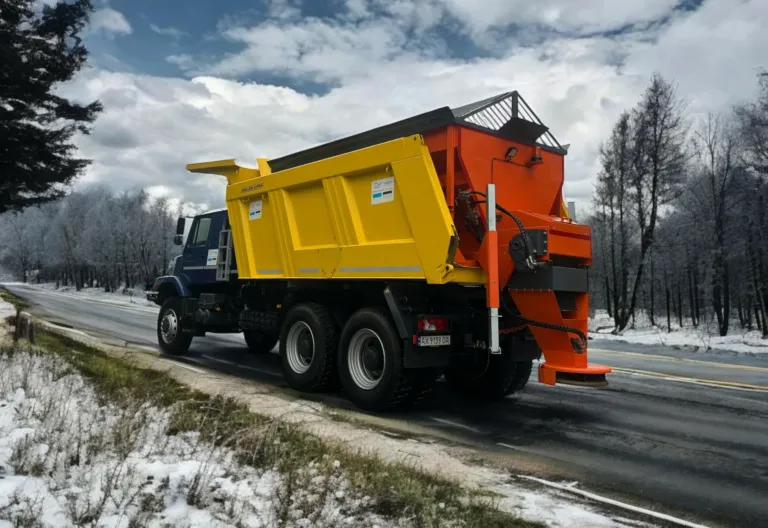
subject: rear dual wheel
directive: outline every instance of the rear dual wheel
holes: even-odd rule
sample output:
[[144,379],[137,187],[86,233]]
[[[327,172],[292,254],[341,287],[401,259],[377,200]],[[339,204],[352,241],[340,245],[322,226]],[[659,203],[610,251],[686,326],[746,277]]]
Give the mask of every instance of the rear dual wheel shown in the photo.
[[315,303],[304,303],[296,306],[289,311],[282,325],[280,335],[280,357],[285,378],[290,387],[301,392],[316,392],[331,389],[335,384],[335,362],[338,339],[336,326],[330,312],[324,307]]
[[373,411],[383,411],[414,404],[424,399],[430,391],[437,377],[437,371],[433,369],[405,369],[403,363],[403,342],[388,317],[383,311],[373,308],[366,308],[358,311],[351,316],[345,324],[340,337],[338,363],[338,372],[340,383],[352,402],[360,408]]
[[301,392],[315,392],[332,389],[340,382],[349,399],[357,406],[366,410],[383,411],[416,404],[426,398],[439,375],[436,369],[405,369],[403,365],[403,342],[386,313],[378,309],[361,309],[348,318],[340,334],[329,309],[314,303],[305,303],[296,306],[289,311],[281,327],[280,340],[280,355],[283,371],[290,387]]
[[489,401],[500,400],[511,394],[521,391],[528,382],[532,369],[532,361],[514,361],[509,352],[493,355],[486,352],[482,359],[471,365],[450,368],[445,371],[446,381],[449,387],[462,396],[472,399]]

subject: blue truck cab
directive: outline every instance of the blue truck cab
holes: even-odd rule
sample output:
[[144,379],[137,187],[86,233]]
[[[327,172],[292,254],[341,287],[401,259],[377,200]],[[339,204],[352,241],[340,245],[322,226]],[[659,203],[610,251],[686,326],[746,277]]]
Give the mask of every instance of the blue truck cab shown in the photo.
[[145,296],[160,307],[157,324],[158,342],[164,352],[177,355],[186,353],[193,338],[205,336],[207,332],[218,333],[243,333],[248,347],[254,352],[269,352],[277,343],[277,333],[271,329],[243,331],[240,318],[245,307],[241,300],[236,261],[228,221],[228,214],[226,208],[207,212],[191,218],[179,217],[174,243],[182,247],[182,251],[170,264],[166,275],[156,278],[151,289]]
[[[218,261],[219,243],[219,236],[225,225],[228,217],[226,209],[207,212],[191,219],[191,225],[186,241],[182,240],[185,224],[189,219],[179,218],[175,240],[176,245],[183,245],[182,253],[174,259],[171,272],[169,276],[157,278],[156,284],[162,285],[166,283],[176,288],[175,293],[183,297],[191,297],[192,290],[205,288],[216,283],[216,270]],[[162,303],[164,295],[168,295],[174,288],[165,287],[158,290],[158,304]],[[232,270],[236,275],[236,265],[232,265]]]

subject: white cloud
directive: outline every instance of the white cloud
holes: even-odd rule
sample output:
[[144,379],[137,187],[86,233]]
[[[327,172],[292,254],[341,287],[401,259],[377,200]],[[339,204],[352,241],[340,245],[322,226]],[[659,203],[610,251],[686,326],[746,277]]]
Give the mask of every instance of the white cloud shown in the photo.
[[367,18],[371,13],[369,9],[369,5],[368,0],[345,0],[345,5],[347,12],[347,14],[350,18],[355,19]]
[[301,0],[266,0],[269,17],[281,19],[290,19],[299,17],[301,14],[300,4],[301,6]]
[[446,8],[456,17],[467,22],[468,26],[475,32],[482,32],[494,27],[501,27],[512,24],[517,25],[536,24],[556,30],[576,32],[581,34],[615,29],[634,24],[656,20],[669,13],[677,5],[677,0],[612,1],[598,0],[541,0],[534,2],[527,0],[441,0]]
[[132,33],[132,27],[122,13],[109,7],[106,7],[93,12],[90,18],[90,30],[96,32],[103,32],[109,35],[128,35]]
[[[206,73],[188,80],[90,70],[66,89],[84,100],[99,98],[106,108],[92,135],[81,139],[82,152],[95,160],[85,181],[108,182],[117,188],[135,184],[211,206],[221,206],[225,195],[222,178],[187,174],[183,166],[190,162],[233,157],[252,166],[256,157],[274,157],[438,107],[464,104],[517,88],[561,143],[572,144],[566,162],[566,194],[583,209],[592,192],[599,141],[606,137],[621,109],[632,107],[655,69],[679,85],[680,94],[693,102],[692,107],[719,109],[752,93],[763,49],[768,49],[767,11],[760,8],[764,1],[708,0],[697,12],[676,16],[666,28],[655,31],[653,40],[644,40],[636,34],[615,39],[598,37],[552,40],[540,46],[514,47],[494,58],[462,60],[434,59],[441,43],[420,49],[401,24],[377,20],[367,14],[375,7],[373,2],[346,0],[358,10],[344,20],[302,19],[264,22],[254,27],[227,27],[226,36],[243,45],[243,50],[222,60]],[[335,87],[324,95],[306,95],[290,88],[224,79],[220,75],[241,76],[260,71],[306,79],[333,81]],[[192,68],[195,58],[179,54],[165,59],[184,68]],[[414,27],[431,19],[405,15]],[[620,69],[615,64],[617,55],[623,58]],[[359,25],[370,32],[353,31]]]
[[429,52],[429,48],[410,49],[406,33],[387,19],[368,20],[357,23],[310,18],[292,23],[269,21],[252,28],[234,27],[224,30],[224,36],[231,41],[244,45],[244,50],[229,55],[215,64],[195,72],[236,77],[260,71],[297,77],[306,77],[318,82],[331,82],[368,76],[385,64],[417,57]]
[[176,54],[174,55],[170,55],[165,58],[166,62],[173,64],[179,67],[180,69],[185,70],[191,69],[195,63],[194,59],[191,55],[187,54]]
[[636,47],[626,61],[626,71],[638,73],[657,70],[666,76],[677,80],[680,93],[692,98],[691,110],[697,111],[714,106],[722,107],[733,102],[734,97],[750,97],[753,92],[759,67],[768,67],[765,52],[768,47],[768,3],[764,0],[708,0],[698,11],[681,16],[660,33],[657,41],[644,43]]
[[162,27],[155,24],[150,24],[150,29],[154,32],[160,35],[169,37],[175,40],[178,40],[185,36],[190,34],[177,28],[170,26],[166,27]]

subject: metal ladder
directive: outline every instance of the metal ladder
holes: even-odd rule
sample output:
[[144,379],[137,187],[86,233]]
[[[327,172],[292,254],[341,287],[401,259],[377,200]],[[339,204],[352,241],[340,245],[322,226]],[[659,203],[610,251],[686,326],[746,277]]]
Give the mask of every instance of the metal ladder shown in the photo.
[[233,249],[231,231],[231,227],[227,219],[222,229],[219,234],[219,242],[217,262],[216,279],[218,281],[228,282],[230,279],[232,259]]

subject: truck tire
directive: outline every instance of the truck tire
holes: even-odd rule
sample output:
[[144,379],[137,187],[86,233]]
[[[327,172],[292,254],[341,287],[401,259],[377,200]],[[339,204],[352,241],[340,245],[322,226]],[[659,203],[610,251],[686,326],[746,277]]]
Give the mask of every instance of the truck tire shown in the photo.
[[297,391],[306,392],[316,392],[328,390],[334,387],[338,332],[331,314],[327,308],[315,303],[303,303],[292,308],[286,316],[281,328],[279,353],[284,375],[289,386]]
[[273,350],[278,341],[278,336],[273,333],[275,332],[265,332],[257,330],[246,330],[243,332],[245,341],[250,353],[257,355],[267,354]]
[[385,411],[411,405],[426,397],[437,376],[435,372],[422,369],[405,369],[403,365],[403,343],[386,314],[381,310],[373,308],[367,308],[356,311],[348,320],[342,331],[339,348],[339,381],[352,402],[362,409],[373,411]]
[[182,333],[179,318],[182,309],[181,300],[177,297],[169,297],[164,302],[158,315],[157,326],[157,332],[158,342],[162,352],[171,355],[182,355],[187,353],[193,339],[192,335]]
[[460,395],[472,399],[490,401],[500,400],[511,394],[522,390],[529,379],[532,369],[532,361],[513,361],[506,353],[497,355],[489,355],[487,367],[483,372],[475,374],[476,370],[471,368],[450,368],[445,371],[445,376],[448,386]]
[[512,384],[510,386],[508,394],[510,394],[522,391],[526,386],[532,372],[533,361],[523,361],[519,362],[515,362],[516,367],[515,368]]

